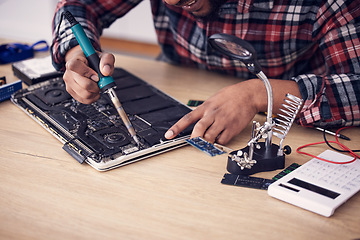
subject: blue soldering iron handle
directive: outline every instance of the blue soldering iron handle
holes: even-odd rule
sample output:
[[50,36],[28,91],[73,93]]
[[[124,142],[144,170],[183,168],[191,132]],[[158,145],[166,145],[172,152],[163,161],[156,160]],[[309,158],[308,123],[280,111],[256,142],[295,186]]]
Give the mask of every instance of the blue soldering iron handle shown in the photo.
[[106,91],[107,89],[112,88],[116,86],[114,81],[112,77],[110,76],[103,76],[101,73],[99,66],[100,62],[100,58],[99,57],[85,33],[82,27],[79,23],[77,23],[71,27],[72,30],[87,59],[89,63],[89,66],[93,69],[98,73],[100,79],[98,83],[99,87],[102,91]]

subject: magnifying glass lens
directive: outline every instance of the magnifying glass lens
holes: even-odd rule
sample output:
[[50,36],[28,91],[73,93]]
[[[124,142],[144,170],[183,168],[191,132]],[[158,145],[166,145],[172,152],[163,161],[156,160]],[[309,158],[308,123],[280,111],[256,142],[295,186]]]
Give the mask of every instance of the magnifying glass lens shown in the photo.
[[215,41],[218,47],[222,48],[224,50],[229,52],[233,54],[239,55],[241,57],[250,57],[252,54],[248,50],[237,44],[229,41],[225,39],[215,39]]

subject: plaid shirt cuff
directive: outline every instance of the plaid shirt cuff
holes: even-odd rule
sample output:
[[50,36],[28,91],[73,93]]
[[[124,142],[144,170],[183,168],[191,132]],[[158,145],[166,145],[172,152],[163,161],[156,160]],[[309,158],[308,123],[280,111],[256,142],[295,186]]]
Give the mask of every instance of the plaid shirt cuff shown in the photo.
[[[72,31],[69,23],[64,19],[60,23],[61,17],[61,13],[67,9],[63,9],[57,12],[54,18],[53,25],[53,41],[50,50],[51,55],[54,68],[59,71],[65,71],[65,57],[67,52],[72,48],[78,45],[78,43]],[[95,26],[91,23],[82,18],[76,17],[77,21],[82,25],[86,34],[90,40],[92,44],[97,51],[101,51],[99,40],[99,34]]]
[[304,100],[304,104],[299,116],[300,116],[298,121],[302,126],[313,125],[325,127],[337,127],[358,124],[357,119],[360,119],[360,113],[358,103],[355,96],[351,95],[359,91],[358,81],[354,80],[358,78],[358,75],[350,74],[336,74],[324,77],[317,76],[313,74],[305,74],[292,78],[298,83],[301,94]]

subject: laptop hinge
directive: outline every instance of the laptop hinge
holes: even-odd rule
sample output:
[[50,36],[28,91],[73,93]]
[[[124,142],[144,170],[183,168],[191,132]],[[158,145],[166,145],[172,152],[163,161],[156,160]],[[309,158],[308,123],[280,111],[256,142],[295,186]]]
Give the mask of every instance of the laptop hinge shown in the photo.
[[82,155],[80,151],[78,149],[74,148],[73,144],[70,143],[72,142],[67,142],[67,144],[66,142],[62,148],[70,155],[76,160],[80,163],[82,164],[86,159],[86,157]]

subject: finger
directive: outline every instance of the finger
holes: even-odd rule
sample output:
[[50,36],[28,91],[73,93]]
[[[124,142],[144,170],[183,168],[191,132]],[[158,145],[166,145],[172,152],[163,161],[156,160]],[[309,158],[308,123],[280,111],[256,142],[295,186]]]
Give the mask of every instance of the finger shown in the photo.
[[84,104],[89,104],[96,101],[101,96],[98,94],[87,92],[83,93],[81,89],[80,88],[80,92],[76,87],[69,87],[67,84],[66,87],[66,91],[76,100]]
[[[72,79],[81,87],[90,92],[95,92],[95,93],[99,91],[97,83],[99,80],[99,78],[96,72],[87,65],[86,59],[72,59],[66,63],[66,71],[64,75],[64,76],[68,82],[71,82],[71,78]],[[91,79],[92,81],[89,80]]]
[[97,100],[100,96],[99,92],[100,92],[99,88],[96,82],[89,80],[89,79],[78,74],[67,70],[64,74],[63,78],[66,84],[66,89],[67,91],[73,98],[82,103],[87,104],[91,103]]
[[205,136],[205,134],[211,127],[214,123],[215,119],[213,117],[209,116],[204,116],[203,118],[196,123],[192,132],[191,137],[191,138],[200,137],[204,138],[205,140],[212,141],[210,140],[214,141],[214,140],[217,135],[214,136],[212,140],[212,134],[208,134],[208,136]]
[[100,67],[99,65],[102,74],[105,76],[110,76],[113,74],[114,70],[114,68],[115,58],[113,54],[105,53],[101,53],[100,56]]
[[248,125],[248,121],[246,120],[242,121],[237,120],[237,121],[225,123],[220,124],[225,126],[223,128],[224,130],[218,134],[215,140],[215,142],[216,142],[223,145],[227,144],[232,138],[242,132],[244,128]]
[[68,73],[68,71],[67,70],[64,74],[63,78],[67,86],[67,87],[72,89],[79,94],[88,94],[93,93],[98,94],[100,90],[97,83],[91,80],[76,73]]
[[100,96],[99,94],[89,93],[85,95],[83,94],[78,94],[75,91],[66,89],[73,98],[79,102],[85,104],[90,104],[96,101],[100,98]]
[[99,79],[98,74],[91,68],[88,65],[87,59],[84,57],[76,56],[76,58],[72,58],[72,59],[66,62],[66,70],[68,70],[76,73],[80,75],[90,79],[97,82]]
[[219,134],[218,135],[215,140],[215,142],[220,143],[218,144],[224,145],[228,143],[236,134],[233,134],[235,133],[230,131],[226,129]]
[[196,109],[182,117],[179,121],[172,126],[165,134],[165,138],[168,139],[172,139],[189,126],[194,123],[200,119],[202,114],[200,111],[195,111],[198,109]]
[[218,122],[221,120],[215,120],[213,124],[206,129],[204,133],[204,139],[212,143],[216,142],[218,138],[219,138],[221,134],[224,130],[225,123]]

